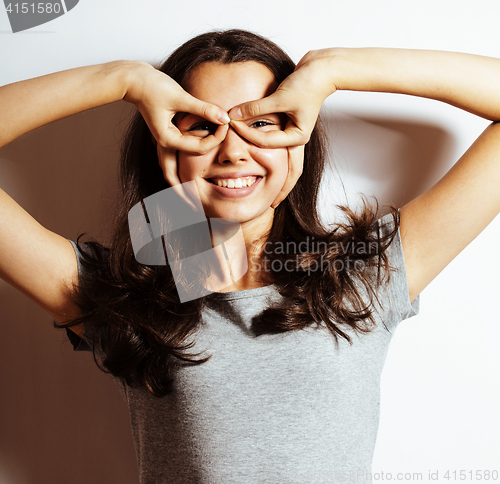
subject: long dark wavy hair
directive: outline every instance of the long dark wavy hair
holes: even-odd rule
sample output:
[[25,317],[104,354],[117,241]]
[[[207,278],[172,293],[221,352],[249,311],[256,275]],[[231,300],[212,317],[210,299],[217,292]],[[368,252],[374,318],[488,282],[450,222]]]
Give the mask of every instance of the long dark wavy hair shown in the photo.
[[[180,303],[171,269],[168,265],[152,266],[141,264],[134,257],[129,231],[128,214],[132,207],[147,197],[169,187],[159,166],[156,149],[149,128],[138,112],[131,122],[122,150],[120,173],[121,195],[113,238],[110,248],[105,248],[96,242],[78,243],[84,275],[70,293],[83,314],[77,319],[55,324],[59,327],[69,327],[81,323],[85,324],[85,334],[94,341],[94,352],[99,351],[98,363],[103,370],[125,380],[128,385],[145,387],[156,396],[166,395],[171,389],[176,367],[183,362],[202,364],[210,356],[190,353],[208,295],[186,303]],[[341,206],[346,221],[328,229],[323,226],[317,211],[318,188],[326,161],[325,138],[322,126],[319,120],[306,146],[303,173],[288,197],[275,209],[273,223],[267,238],[267,248],[286,245],[290,250],[268,250],[259,263],[266,264],[266,274],[284,298],[282,304],[266,309],[255,324],[255,334],[299,330],[313,324],[325,326],[335,338],[351,340],[350,333],[371,331],[374,324],[373,313],[377,304],[376,286],[389,278],[389,265],[386,250],[396,234],[399,222],[397,209],[392,209],[395,224],[384,236],[380,236],[377,220],[377,208],[366,203],[359,214]],[[274,43],[258,35],[242,30],[207,32],[190,40],[174,52],[159,69],[185,88],[193,69],[205,62],[229,63],[255,61],[267,67],[274,75],[278,84],[294,71],[294,62]],[[301,244],[313,241],[313,247],[306,251],[300,250]],[[360,243],[375,250],[356,250]]]

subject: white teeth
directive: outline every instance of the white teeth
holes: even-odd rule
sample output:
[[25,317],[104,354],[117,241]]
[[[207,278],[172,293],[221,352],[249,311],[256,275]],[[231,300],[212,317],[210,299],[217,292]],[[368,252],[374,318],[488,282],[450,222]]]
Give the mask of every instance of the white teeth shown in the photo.
[[214,179],[214,181],[217,185],[221,187],[234,188],[241,188],[248,187],[254,184],[257,178],[256,176],[245,177],[247,178],[225,179]]

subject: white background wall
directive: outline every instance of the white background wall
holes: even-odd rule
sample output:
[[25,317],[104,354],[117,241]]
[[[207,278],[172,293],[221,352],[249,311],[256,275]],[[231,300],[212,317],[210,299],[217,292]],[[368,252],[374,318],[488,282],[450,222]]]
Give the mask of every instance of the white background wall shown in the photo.
[[[6,11],[0,5],[0,85],[69,68],[118,59],[139,59],[157,63],[178,45],[198,33],[217,28],[239,27],[266,35],[286,49],[296,61],[311,48],[373,46],[451,50],[500,57],[498,26],[500,4],[495,0],[414,0],[240,1],[81,0],[73,10],[59,19],[23,33],[11,34]],[[498,376],[500,370],[498,292],[500,221],[499,217],[422,292],[420,315],[401,324],[392,343],[382,381],[382,407],[380,429],[374,463],[374,480],[389,480],[387,474],[423,472],[422,482],[455,482],[453,473],[446,480],[444,472],[467,470],[467,482],[476,482],[468,472],[500,470],[500,388]],[[50,318],[27,299],[0,281],[0,325],[3,334],[0,344],[0,483],[133,483],[137,480],[126,410],[111,381],[95,369],[89,355],[73,354],[62,333],[50,329]],[[449,106],[427,100],[387,94],[339,92],[328,99],[324,111],[331,134],[333,158],[347,190],[348,200],[355,204],[358,191],[378,195],[382,202],[404,203],[437,181],[489,123]],[[129,109],[123,102],[65,120],[27,135],[0,151],[0,186],[46,226],[71,239],[84,231],[100,236],[107,231],[106,219],[112,204],[118,144]],[[343,200],[338,183],[332,179],[324,185],[322,208],[327,219],[334,220],[332,204]],[[437,481],[429,478],[429,472],[439,472]]]

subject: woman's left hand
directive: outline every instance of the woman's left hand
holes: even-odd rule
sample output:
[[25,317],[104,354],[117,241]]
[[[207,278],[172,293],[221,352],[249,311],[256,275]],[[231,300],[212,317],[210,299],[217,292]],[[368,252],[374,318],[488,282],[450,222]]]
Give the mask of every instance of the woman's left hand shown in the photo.
[[[331,77],[332,67],[332,55],[329,49],[312,51],[305,55],[298,64],[294,72],[283,81],[272,95],[262,99],[241,104],[232,108],[229,113],[231,124],[244,138],[260,147],[265,148],[291,147],[305,145],[309,140],[312,131],[314,127],[323,101],[337,89]],[[272,113],[284,113],[289,117],[284,130],[264,132],[254,130],[241,121]]]

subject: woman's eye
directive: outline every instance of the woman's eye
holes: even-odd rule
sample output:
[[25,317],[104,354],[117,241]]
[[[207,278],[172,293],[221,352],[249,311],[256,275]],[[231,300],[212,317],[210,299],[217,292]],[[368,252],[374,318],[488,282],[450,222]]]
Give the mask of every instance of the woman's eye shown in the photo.
[[214,134],[218,126],[213,123],[205,122],[201,123],[199,123],[193,126],[188,129],[189,132],[196,136],[205,137]]
[[274,127],[276,126],[276,124],[269,121],[264,120],[260,120],[255,122],[249,127],[255,128]]

